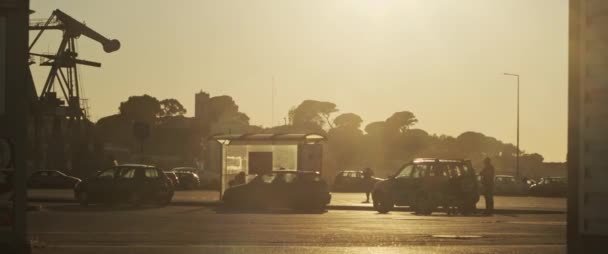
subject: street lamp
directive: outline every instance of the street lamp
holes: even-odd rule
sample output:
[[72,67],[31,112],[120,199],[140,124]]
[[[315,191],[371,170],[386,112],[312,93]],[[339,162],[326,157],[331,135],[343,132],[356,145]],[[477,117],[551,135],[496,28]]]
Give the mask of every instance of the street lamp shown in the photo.
[[517,131],[516,144],[517,148],[516,155],[516,177],[519,177],[519,169],[520,149],[519,145],[520,133],[520,81],[519,83],[520,78],[519,74],[508,73],[504,73],[504,75],[509,76],[513,76],[517,78]]

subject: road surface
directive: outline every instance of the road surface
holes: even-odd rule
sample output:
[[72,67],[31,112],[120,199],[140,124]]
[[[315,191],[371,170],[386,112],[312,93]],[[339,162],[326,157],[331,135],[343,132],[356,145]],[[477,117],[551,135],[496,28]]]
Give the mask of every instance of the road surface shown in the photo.
[[565,214],[516,214],[472,217],[450,216],[440,213],[429,216],[419,216],[406,212],[395,212],[384,214],[367,211],[332,210],[319,214],[300,214],[285,210],[233,212],[210,207],[180,206],[134,208],[129,206],[110,207],[106,206],[81,207],[72,203],[43,203],[41,210],[29,212],[29,228],[35,253],[173,253],[376,253],[565,253]]
[[[566,212],[566,198],[561,198],[539,197],[517,196],[495,196],[495,208],[499,210],[539,211],[558,212]],[[202,204],[211,205],[218,202],[219,196],[218,191],[196,190],[191,191],[176,191],[173,200],[173,204],[180,205],[197,205]],[[60,189],[30,189],[27,194],[31,200],[47,202],[51,201],[60,202],[74,202],[74,195],[72,190]],[[360,193],[332,193],[332,198],[330,206],[335,207],[359,209],[367,207],[371,209],[371,204],[360,203],[364,200],[364,194]],[[482,196],[477,206],[480,209],[485,209],[485,204]]]

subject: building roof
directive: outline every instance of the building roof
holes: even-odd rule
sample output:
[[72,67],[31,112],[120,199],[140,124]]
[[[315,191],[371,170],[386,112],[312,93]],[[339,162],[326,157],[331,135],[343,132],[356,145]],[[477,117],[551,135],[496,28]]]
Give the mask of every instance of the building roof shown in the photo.
[[155,168],[155,166],[142,164],[122,164],[115,166],[118,167],[123,167],[140,168]]
[[233,142],[244,143],[272,143],[276,142],[299,143],[318,143],[327,139],[324,135],[313,133],[280,133],[276,134],[258,133],[255,134],[220,134],[210,137],[211,140],[215,140],[223,144],[229,144]]
[[447,159],[429,158],[417,158],[412,161],[415,163],[421,163],[436,162],[438,161],[444,163],[460,163],[464,161],[465,160],[451,159]]

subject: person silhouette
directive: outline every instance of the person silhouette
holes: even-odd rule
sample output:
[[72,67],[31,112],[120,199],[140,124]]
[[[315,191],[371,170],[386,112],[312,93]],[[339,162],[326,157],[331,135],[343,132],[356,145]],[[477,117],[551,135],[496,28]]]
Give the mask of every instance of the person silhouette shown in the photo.
[[245,172],[242,171],[238,173],[229,183],[230,186],[234,186],[244,184],[246,183],[246,176]]
[[366,200],[362,202],[365,203],[370,203],[370,194],[373,188],[374,184],[373,178],[374,174],[374,173],[371,168],[365,168],[363,171],[363,183],[365,190]]
[[494,186],[495,170],[491,162],[490,158],[484,158],[484,167],[480,173],[481,178],[482,176],[481,182],[483,186],[483,193],[486,205],[486,209],[484,214],[488,215],[492,215],[494,211],[494,202],[493,198],[494,190]]

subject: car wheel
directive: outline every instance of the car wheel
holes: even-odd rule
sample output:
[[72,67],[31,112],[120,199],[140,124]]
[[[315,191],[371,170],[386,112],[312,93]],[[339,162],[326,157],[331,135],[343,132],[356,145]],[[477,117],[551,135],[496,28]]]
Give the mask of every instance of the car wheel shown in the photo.
[[89,202],[89,200],[88,193],[84,191],[80,191],[82,192],[78,192],[76,196],[78,203],[82,206],[88,206]]
[[394,204],[391,199],[387,194],[382,194],[378,193],[372,196],[373,202],[373,206],[377,212],[384,214],[389,212],[394,206]]

